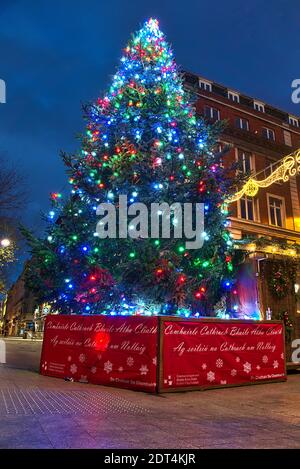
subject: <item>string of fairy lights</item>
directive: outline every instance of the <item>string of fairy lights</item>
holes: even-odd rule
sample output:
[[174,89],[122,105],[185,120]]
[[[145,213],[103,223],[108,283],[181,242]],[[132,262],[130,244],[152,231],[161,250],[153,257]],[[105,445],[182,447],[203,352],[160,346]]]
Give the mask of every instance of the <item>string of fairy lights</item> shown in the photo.
[[286,156],[280,161],[277,164],[277,168],[266,178],[260,180],[255,177],[250,177],[243,186],[243,187],[227,200],[228,203],[232,203],[237,201],[245,196],[253,197],[257,195],[258,191],[263,188],[266,188],[279,181],[286,182],[292,177],[300,173],[300,148],[291,154]]

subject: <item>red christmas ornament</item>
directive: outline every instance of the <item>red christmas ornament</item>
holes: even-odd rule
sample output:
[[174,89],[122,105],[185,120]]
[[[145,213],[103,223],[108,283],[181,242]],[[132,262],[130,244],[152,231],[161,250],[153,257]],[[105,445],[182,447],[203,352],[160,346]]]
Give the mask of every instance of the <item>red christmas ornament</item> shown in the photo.
[[79,302],[84,303],[88,302],[91,303],[95,303],[99,301],[103,295],[106,289],[111,288],[115,283],[113,278],[110,273],[106,270],[100,267],[96,266],[92,270],[88,276],[82,281],[79,287],[79,291],[75,298]]

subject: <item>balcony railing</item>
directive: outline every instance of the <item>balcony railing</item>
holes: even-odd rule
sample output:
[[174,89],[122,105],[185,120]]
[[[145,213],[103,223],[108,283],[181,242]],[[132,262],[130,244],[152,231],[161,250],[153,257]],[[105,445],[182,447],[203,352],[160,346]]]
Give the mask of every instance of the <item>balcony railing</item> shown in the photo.
[[235,137],[252,144],[262,147],[271,151],[275,153],[280,153],[281,155],[285,155],[291,152],[291,149],[296,149],[296,147],[291,147],[287,145],[274,141],[269,140],[261,136],[250,131],[239,129],[234,127],[230,125],[228,125],[224,128],[223,133],[225,135]]

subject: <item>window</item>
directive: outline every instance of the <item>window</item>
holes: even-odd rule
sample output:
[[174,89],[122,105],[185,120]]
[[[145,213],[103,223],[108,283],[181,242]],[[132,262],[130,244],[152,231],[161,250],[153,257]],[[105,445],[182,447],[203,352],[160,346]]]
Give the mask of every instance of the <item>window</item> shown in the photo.
[[223,144],[219,142],[214,146],[213,150],[213,154],[214,153],[217,159],[220,158],[218,162],[220,167],[223,168],[224,168],[224,166],[223,157],[220,157],[223,151]]
[[229,99],[234,102],[239,103],[239,95],[237,93],[230,91],[228,91],[228,99]]
[[255,110],[261,112],[265,112],[264,104],[260,102],[256,101],[254,101],[253,105]]
[[269,219],[269,223],[274,226],[283,227],[284,225],[284,199],[274,196],[268,195],[268,201]]
[[243,196],[239,201],[239,217],[243,219],[253,221],[257,219],[256,208],[257,210],[256,201],[251,197]]
[[[264,178],[266,178],[270,176],[281,164],[281,161],[276,161],[266,158],[265,161],[265,169],[263,170]],[[284,183],[281,181],[277,181],[273,184],[281,185]]]
[[285,130],[283,131],[284,133],[284,139],[285,145],[290,146],[292,146],[291,133],[289,131]]
[[214,120],[220,120],[220,111],[217,109],[212,107],[206,106],[204,108],[204,114],[206,118]]
[[249,122],[248,120],[243,118],[237,117],[235,120],[235,124],[237,128],[244,130],[249,131]]
[[289,116],[289,124],[296,127],[299,127],[299,121],[298,119],[291,116]]
[[224,159],[223,159],[224,157],[223,152],[224,148],[223,144],[219,143],[218,146],[218,150],[217,155],[220,156],[218,155],[222,154],[222,157],[220,157],[219,162],[219,164],[220,168],[224,168]]
[[264,138],[269,139],[267,140],[275,141],[275,132],[271,129],[267,128],[263,128],[262,130],[262,134]]
[[243,173],[248,174],[253,170],[253,157],[251,153],[240,149],[238,149],[237,152],[237,160],[239,164],[239,168]]
[[211,92],[212,90],[212,86],[210,82],[203,80],[199,80],[199,88],[203,90]]

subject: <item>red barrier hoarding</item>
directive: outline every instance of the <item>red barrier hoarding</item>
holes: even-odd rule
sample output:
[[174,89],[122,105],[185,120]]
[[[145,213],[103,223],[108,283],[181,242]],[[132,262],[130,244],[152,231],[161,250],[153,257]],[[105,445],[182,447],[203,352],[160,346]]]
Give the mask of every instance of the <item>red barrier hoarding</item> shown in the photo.
[[160,376],[160,391],[227,386],[231,386],[271,381],[281,381],[286,379],[284,344],[284,330],[281,322],[275,322],[212,321],[179,321],[167,320],[162,322],[162,331],[161,360],[163,364]]
[[286,380],[284,341],[284,329],[281,321],[245,321],[197,319],[189,320],[166,317],[79,316],[67,315],[49,315],[46,320],[40,370],[41,374],[61,378],[151,392],[163,392],[260,383]]
[[50,315],[46,320],[40,371],[44,375],[93,383],[127,388],[151,392],[155,392],[157,380],[156,376],[158,337],[158,317],[134,317],[84,316]]

